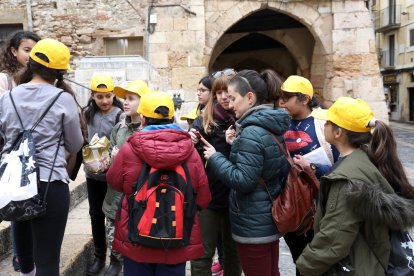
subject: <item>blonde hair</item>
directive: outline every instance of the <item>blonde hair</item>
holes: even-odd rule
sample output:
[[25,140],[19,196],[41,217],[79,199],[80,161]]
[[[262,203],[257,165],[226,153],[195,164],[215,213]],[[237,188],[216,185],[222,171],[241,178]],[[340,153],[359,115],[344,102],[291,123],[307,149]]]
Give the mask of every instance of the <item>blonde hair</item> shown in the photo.
[[214,99],[215,101],[217,91],[224,90],[228,91],[227,90],[227,88],[231,78],[234,77],[234,74],[228,76],[222,73],[219,77],[215,78],[214,78],[212,87],[209,99],[206,105],[202,115],[203,117],[203,127],[204,131],[207,135],[211,135],[212,128],[218,126],[213,117],[214,111]]

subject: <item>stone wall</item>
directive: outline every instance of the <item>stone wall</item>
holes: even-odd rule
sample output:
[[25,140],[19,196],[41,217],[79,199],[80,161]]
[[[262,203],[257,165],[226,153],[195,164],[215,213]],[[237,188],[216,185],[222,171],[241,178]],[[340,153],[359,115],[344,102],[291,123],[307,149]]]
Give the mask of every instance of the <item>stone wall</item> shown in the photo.
[[[298,65],[298,72],[310,78],[318,94],[327,101],[332,101],[341,95],[361,97],[369,101],[381,118],[387,118],[382,85],[377,62],[374,34],[371,17],[363,0],[335,0],[329,1],[309,0],[305,1],[257,0],[155,0],[150,8],[145,0],[129,0],[133,7],[127,1],[117,0],[54,0],[32,0],[33,29],[43,37],[53,37],[59,39],[71,48],[75,70],[77,59],[87,55],[105,55],[104,37],[117,37],[140,36],[144,37],[144,56],[153,66],[156,72],[151,81],[155,87],[165,90],[172,90],[180,92],[182,97],[190,103],[184,105],[184,113],[195,105],[195,90],[198,80],[209,71],[211,62],[223,46],[222,42],[230,43],[232,38],[226,38],[225,32],[235,23],[260,9],[267,8],[286,14],[303,24],[307,30],[304,34],[275,30],[266,33],[285,45]],[[0,4],[0,24],[20,20],[27,28],[26,1],[18,0],[2,0]],[[156,14],[157,22],[147,31],[147,18],[149,13]],[[305,44],[302,40],[304,36],[309,38]]]

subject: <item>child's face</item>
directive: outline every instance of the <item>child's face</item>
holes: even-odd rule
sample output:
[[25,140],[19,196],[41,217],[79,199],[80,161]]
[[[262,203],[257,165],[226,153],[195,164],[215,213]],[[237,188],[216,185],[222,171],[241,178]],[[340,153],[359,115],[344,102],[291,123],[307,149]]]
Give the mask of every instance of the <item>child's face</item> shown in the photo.
[[279,105],[281,108],[285,108],[286,110],[293,119],[301,118],[304,117],[304,113],[307,113],[311,111],[307,108],[307,104],[298,100],[298,96],[294,93],[282,93],[282,97],[279,100]]
[[332,125],[330,121],[326,121],[324,127],[324,131],[325,139],[328,143],[333,144],[335,145],[335,141],[336,142],[334,138],[334,130]]
[[127,116],[132,116],[138,114],[137,111],[140,101],[140,96],[134,93],[128,92],[125,95],[124,104],[123,102],[124,112]]
[[112,109],[114,94],[111,92],[104,92],[106,93],[100,92],[93,92],[92,95],[92,97],[95,101],[97,105],[101,112],[105,113],[111,111]]
[[30,39],[23,39],[20,44],[18,48],[19,49],[11,48],[12,53],[20,64],[25,67],[28,61],[29,57],[29,53],[36,43],[36,42]]

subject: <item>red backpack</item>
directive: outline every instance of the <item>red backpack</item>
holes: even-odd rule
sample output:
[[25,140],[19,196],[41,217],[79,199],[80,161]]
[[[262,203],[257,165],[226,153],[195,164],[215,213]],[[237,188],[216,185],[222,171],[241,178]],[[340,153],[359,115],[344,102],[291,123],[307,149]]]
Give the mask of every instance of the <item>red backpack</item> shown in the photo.
[[171,170],[152,168],[147,164],[144,164],[139,178],[133,187],[133,194],[128,199],[128,210],[129,216],[128,233],[128,237],[131,242],[153,248],[161,248],[165,249],[182,247],[188,244],[190,237],[196,211],[195,195],[187,167],[184,163]]

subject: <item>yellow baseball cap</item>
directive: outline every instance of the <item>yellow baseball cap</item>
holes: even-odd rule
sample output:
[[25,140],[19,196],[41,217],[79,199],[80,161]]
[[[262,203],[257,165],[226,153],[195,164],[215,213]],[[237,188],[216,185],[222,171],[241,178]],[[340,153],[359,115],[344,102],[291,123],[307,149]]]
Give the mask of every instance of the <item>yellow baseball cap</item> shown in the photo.
[[[105,93],[114,91],[114,82],[112,78],[109,74],[105,73],[96,73],[91,77],[90,88],[91,90],[97,92]],[[100,84],[106,86],[104,87],[99,88]]]
[[194,120],[196,119],[198,115],[197,112],[197,108],[195,108],[191,110],[187,115],[183,116],[180,117],[180,120],[188,120],[186,119]]
[[369,122],[375,117],[369,105],[364,101],[360,99],[356,99],[348,97],[339,97],[332,105],[329,109],[316,109],[312,112],[312,116],[318,119],[320,119],[333,122],[340,127],[350,131],[357,132],[370,132]]
[[148,86],[146,82],[142,80],[136,80],[134,81],[133,81],[128,84],[126,89],[122,87],[118,86],[115,86],[114,91],[115,95],[120,98],[125,98],[125,94],[128,92],[134,93],[140,96],[141,97],[145,94],[151,91]]
[[[40,64],[48,68],[62,70],[70,70],[69,62],[70,58],[70,52],[67,46],[60,42],[54,39],[46,38],[46,39],[39,40],[31,50],[29,55],[31,59]],[[36,55],[38,54],[42,54],[46,56],[48,60],[47,62]]]
[[295,75],[290,75],[284,82],[281,87],[281,90],[284,92],[295,93],[299,93],[307,95],[311,97],[313,96],[313,87],[310,81],[307,79],[303,77]]
[[[172,98],[165,92],[157,91],[158,92],[146,93],[141,97],[137,112],[148,118],[163,119],[169,119],[173,118],[174,114],[174,106]],[[164,117],[160,114],[155,112],[156,109],[161,106],[165,106],[169,109],[168,116]]]

